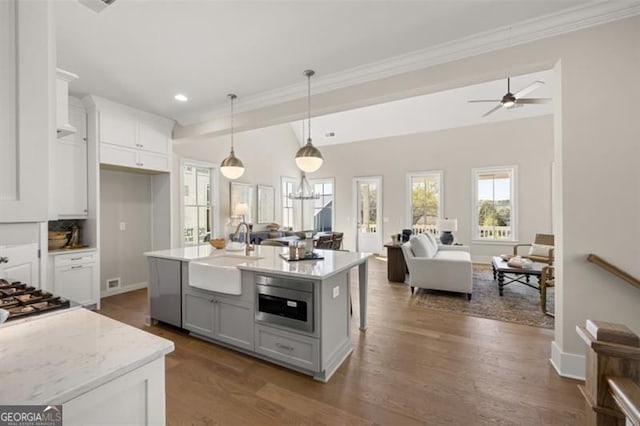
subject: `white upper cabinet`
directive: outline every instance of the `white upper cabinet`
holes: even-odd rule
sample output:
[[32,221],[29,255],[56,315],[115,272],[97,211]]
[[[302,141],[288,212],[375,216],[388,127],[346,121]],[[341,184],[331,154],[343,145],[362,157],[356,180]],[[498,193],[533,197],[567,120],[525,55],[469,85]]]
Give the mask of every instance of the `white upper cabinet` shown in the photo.
[[72,73],[57,68],[56,73],[56,117],[57,135],[59,138],[76,132],[77,128],[70,123],[69,110],[69,82],[70,82],[78,78],[78,76]]
[[50,2],[34,2],[6,0],[0,2],[0,62],[2,69],[0,78],[0,222],[38,222],[47,221],[49,188],[46,184],[49,174],[49,147],[55,136],[55,116],[54,105],[55,69],[53,47],[50,41],[55,36]]
[[52,155],[53,161],[52,166],[52,186],[51,190],[53,211],[50,217],[54,219],[87,218],[88,214],[87,146],[86,113],[80,101],[72,98],[73,102],[69,106],[68,116],[70,125],[76,129],[75,133],[57,139]]
[[166,154],[168,153],[168,135],[156,127],[140,121],[138,129],[139,129],[138,137],[138,148],[145,150]]
[[131,117],[125,114],[109,111],[100,111],[100,124],[99,131],[101,143],[108,143],[133,148],[137,147],[137,122]]
[[89,122],[97,122],[95,135],[89,134],[89,142],[94,135],[99,142],[99,160],[100,164],[159,172],[170,172],[170,139],[174,121],[131,108],[96,96],[90,95],[83,99],[83,103],[87,107],[89,114]]

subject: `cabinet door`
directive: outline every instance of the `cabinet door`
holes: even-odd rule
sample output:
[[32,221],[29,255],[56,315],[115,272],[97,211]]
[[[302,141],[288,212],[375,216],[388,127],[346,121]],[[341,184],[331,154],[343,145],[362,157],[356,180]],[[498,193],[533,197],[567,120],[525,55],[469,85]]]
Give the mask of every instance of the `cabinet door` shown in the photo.
[[79,265],[73,265],[62,267],[55,267],[54,288],[53,292],[58,295],[84,305],[89,305],[97,302],[97,298],[95,293],[94,274],[95,264],[83,264]]
[[53,192],[58,216],[66,218],[87,217],[87,155],[86,132],[86,115],[84,109],[71,106],[69,110],[69,122],[77,129],[76,133],[58,139],[55,146],[54,159],[54,175],[55,187]]
[[0,278],[4,278],[10,281],[20,281],[35,287],[40,287],[39,282],[39,267],[38,244],[34,243],[32,244],[25,244],[14,246],[0,246],[0,257],[7,259],[6,263],[0,263]]
[[139,123],[138,143],[137,147],[144,150],[156,152],[163,154],[168,154],[168,138],[166,134],[152,126],[142,122]]
[[127,167],[138,168],[137,151],[113,145],[101,144],[100,147],[100,164],[109,164]]
[[216,297],[214,302],[215,306],[215,338],[235,346],[241,347],[248,350],[253,350],[254,316],[251,303],[243,302],[228,298]]
[[140,151],[138,158],[138,167],[145,169],[151,170],[164,171],[169,171],[169,157],[166,155],[157,154],[145,152]]
[[137,142],[137,124],[135,120],[121,113],[117,113],[109,111],[100,111],[100,142],[113,144],[132,148],[136,148]]
[[0,1],[0,62],[2,68],[0,78],[0,222],[42,222],[48,219],[49,195],[48,181],[49,148],[53,135],[50,120],[50,107],[54,101],[53,76],[55,72],[53,64],[50,60],[51,42],[49,38],[53,23],[51,2],[6,1]]
[[183,324],[184,328],[197,334],[209,337],[213,337],[215,333],[214,328],[214,300],[212,296],[194,295],[196,294],[185,293],[184,320]]

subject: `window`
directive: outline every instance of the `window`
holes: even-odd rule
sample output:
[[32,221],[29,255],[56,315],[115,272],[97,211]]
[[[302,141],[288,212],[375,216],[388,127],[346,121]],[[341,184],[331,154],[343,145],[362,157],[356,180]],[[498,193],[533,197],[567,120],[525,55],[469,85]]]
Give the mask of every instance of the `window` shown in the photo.
[[213,192],[216,169],[210,165],[202,163],[190,161],[183,161],[182,166],[182,194],[183,214],[182,218],[183,240],[183,246],[196,245],[208,241],[213,234],[214,213]]
[[409,208],[407,222],[413,233],[416,234],[428,232],[437,236],[437,219],[442,216],[442,208],[443,204],[442,193],[442,171],[433,171],[431,172],[421,172],[411,173],[407,175],[408,201]]
[[314,230],[317,232],[329,232],[333,230],[334,218],[334,210],[333,206],[334,200],[334,178],[328,178],[326,179],[311,179],[310,182],[314,192],[320,196],[318,200],[313,200],[313,204]]
[[288,177],[281,177],[282,195],[282,226],[287,228],[294,229],[294,200],[288,198],[288,194],[292,194],[296,189],[297,183],[295,179]]
[[508,167],[473,169],[472,173],[473,179],[472,185],[474,193],[474,205],[472,214],[473,234],[475,240],[488,241],[516,241],[516,174],[517,170],[515,166]]

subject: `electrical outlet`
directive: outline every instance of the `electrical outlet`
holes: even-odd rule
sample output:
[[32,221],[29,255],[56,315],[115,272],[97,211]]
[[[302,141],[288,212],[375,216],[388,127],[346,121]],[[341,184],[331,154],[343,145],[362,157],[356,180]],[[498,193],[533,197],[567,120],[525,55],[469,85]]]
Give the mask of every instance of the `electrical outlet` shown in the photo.
[[333,288],[333,297],[334,299],[338,297],[340,292],[339,291],[339,286],[337,286]]
[[121,222],[120,221],[119,226],[120,231],[125,231],[126,229],[126,224],[125,222]]

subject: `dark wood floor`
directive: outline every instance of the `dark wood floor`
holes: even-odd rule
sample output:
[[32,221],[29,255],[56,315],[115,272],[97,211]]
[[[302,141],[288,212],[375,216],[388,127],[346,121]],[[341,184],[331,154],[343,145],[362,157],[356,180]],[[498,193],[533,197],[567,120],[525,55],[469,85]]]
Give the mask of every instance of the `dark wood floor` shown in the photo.
[[103,299],[100,313],[175,341],[176,350],[166,358],[167,419],[170,425],[361,425],[579,425],[583,423],[583,401],[576,386],[578,382],[558,377],[548,360],[553,333],[549,330],[430,310],[414,306],[414,298],[406,286],[386,281],[386,262],[375,258],[370,262],[369,285],[369,328],[365,333],[358,330],[358,298],[354,296],[353,337],[355,350],[327,384],[318,383],[309,377],[191,337],[167,326],[145,327],[146,289]]

